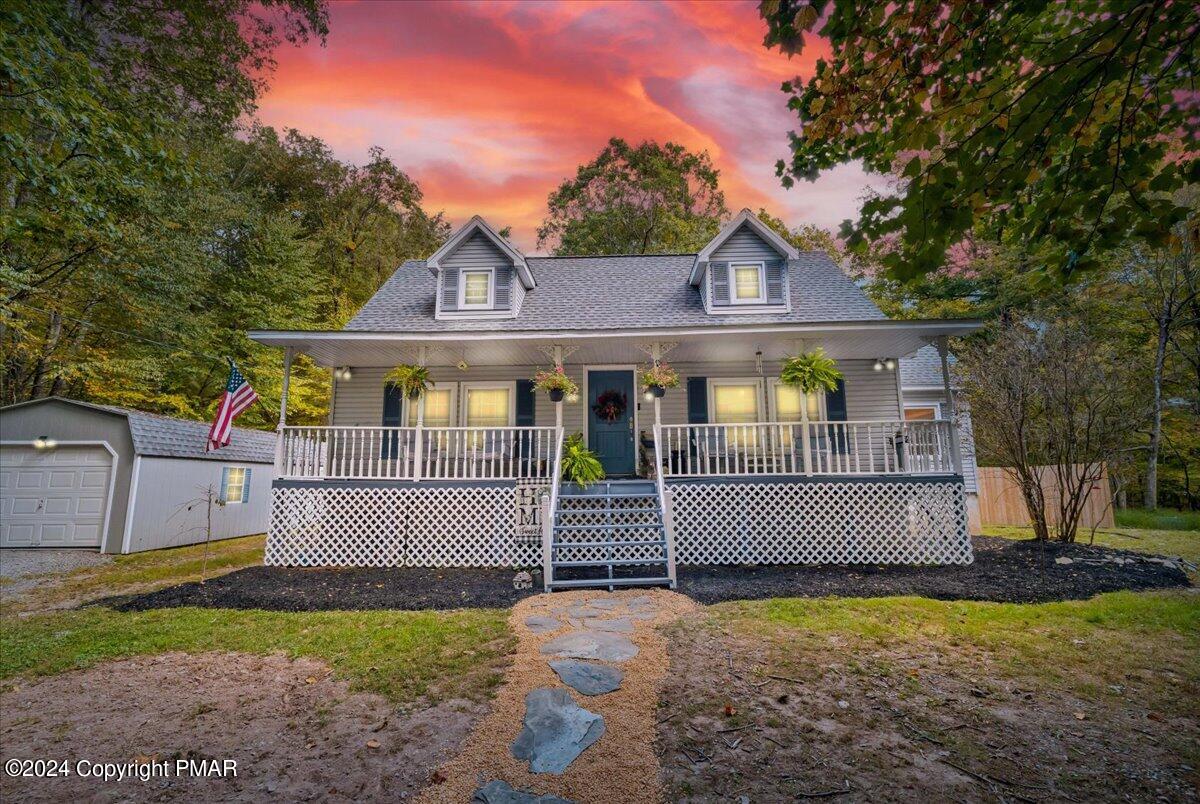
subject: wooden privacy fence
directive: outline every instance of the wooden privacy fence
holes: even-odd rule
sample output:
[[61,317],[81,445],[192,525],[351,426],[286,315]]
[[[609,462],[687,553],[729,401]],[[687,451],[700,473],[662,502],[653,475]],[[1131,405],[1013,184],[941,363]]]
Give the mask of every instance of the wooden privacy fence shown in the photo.
[[[1003,467],[978,467],[979,502],[981,521],[984,526],[1030,526],[1031,522],[1019,487],[1014,478]],[[1114,527],[1112,507],[1110,503],[1107,470],[1102,470],[1100,479],[1092,485],[1084,504],[1079,523],[1081,528],[1104,527]],[[1051,524],[1057,520],[1058,505],[1061,495],[1055,475],[1048,467],[1043,467],[1042,478],[1048,520]]]

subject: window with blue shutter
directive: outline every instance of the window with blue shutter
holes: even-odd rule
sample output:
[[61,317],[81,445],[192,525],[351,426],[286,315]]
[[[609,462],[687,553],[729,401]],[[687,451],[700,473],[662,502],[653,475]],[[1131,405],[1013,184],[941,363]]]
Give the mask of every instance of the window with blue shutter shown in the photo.
[[[836,390],[826,392],[826,411],[827,419],[832,422],[847,420],[847,409],[844,379],[838,379]],[[831,432],[836,430],[837,436],[834,449],[840,453],[847,453],[847,444],[845,428],[831,428]]]
[[[392,383],[386,383],[384,390],[382,421],[383,427],[398,427],[403,426],[402,411],[402,403],[403,399],[400,387]],[[382,448],[382,457],[388,459],[394,459],[398,457],[399,432],[391,431],[386,434]]]

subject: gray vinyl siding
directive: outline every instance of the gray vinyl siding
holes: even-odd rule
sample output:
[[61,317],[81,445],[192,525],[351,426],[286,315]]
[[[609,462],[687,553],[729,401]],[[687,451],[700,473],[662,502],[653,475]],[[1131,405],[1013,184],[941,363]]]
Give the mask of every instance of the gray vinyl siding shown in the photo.
[[[900,416],[894,372],[874,372],[871,360],[849,360],[838,363],[846,378],[847,415],[850,420],[897,420]],[[333,426],[380,426],[382,421],[385,368],[356,368],[352,380],[335,383],[332,422]],[[661,404],[663,424],[687,424],[687,403],[686,386],[688,377],[725,378],[758,376],[753,361],[740,362],[671,364],[680,373],[680,387],[668,391]],[[431,377],[436,382],[495,382],[531,378],[538,366],[493,366],[474,368],[464,372],[452,367],[430,368]],[[584,401],[563,404],[564,426],[568,432],[583,432],[586,411]],[[536,394],[535,421],[536,426],[552,426],[554,422],[554,404],[544,392]],[[769,415],[767,381],[777,378],[781,365],[777,362],[766,362],[763,367],[764,397],[760,403],[764,419]],[[635,400],[638,406],[638,427],[648,432],[653,427],[653,406],[638,394]],[[568,375],[584,389],[584,366],[568,363],[565,368]],[[462,397],[460,392],[458,403],[461,412]]]
[[441,261],[440,311],[450,312],[459,311],[458,286],[460,272],[464,270],[481,269],[495,269],[495,310],[511,310],[513,294],[512,287],[515,273],[511,260],[489,239],[480,232],[476,232]]
[[130,534],[130,552],[134,552],[202,543],[206,537],[207,505],[199,501],[210,486],[218,496],[222,490],[223,469],[227,467],[244,467],[250,469],[250,491],[248,502],[222,506],[212,505],[213,540],[217,540],[264,533],[268,527],[273,469],[271,464],[211,461],[143,456],[138,474],[138,488],[134,500],[133,523]]
[[787,264],[786,259],[749,227],[742,226],[735,232],[711,255],[707,271],[707,280],[712,282],[712,307],[723,307],[731,305],[732,287],[730,264],[747,262],[764,263],[767,305],[786,305],[786,278]]

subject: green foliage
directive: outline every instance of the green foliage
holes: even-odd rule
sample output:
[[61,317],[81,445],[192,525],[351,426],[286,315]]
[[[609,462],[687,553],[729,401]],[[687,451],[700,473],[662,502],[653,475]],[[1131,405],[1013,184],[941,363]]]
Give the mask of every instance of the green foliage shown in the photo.
[[[1193,553],[1195,560],[1200,560],[1200,512],[1167,509],[1163,508],[1151,510],[1129,508],[1123,510],[1119,509],[1114,512],[1115,521],[1120,527],[1154,530],[1181,531],[1193,531],[1196,535]],[[1131,545],[1129,549],[1146,549],[1144,545]]]
[[678,387],[680,383],[679,375],[672,367],[665,362],[659,362],[642,370],[640,377],[641,388],[646,389],[653,386],[669,389]]
[[783,84],[801,128],[792,135],[790,159],[777,165],[786,186],[848,160],[861,160],[869,170],[898,176],[896,193],[866,199],[856,225],[844,228],[850,245],[860,249],[894,235],[899,241],[882,262],[894,278],[908,278],[942,268],[949,248],[970,235],[981,222],[1025,244],[1045,268],[1062,277],[1096,265],[1101,254],[1131,235],[1160,243],[1186,211],[1170,194],[1185,183],[1200,179],[1194,99],[1200,17],[1196,3],[1107,0],[1067,3],[942,3],[917,0],[869,6],[847,0],[763,0],[759,10],[770,26],[765,44],[798,53],[813,33],[829,41],[833,57],[818,60],[813,75],[802,83]]
[[427,367],[408,364],[400,364],[387,373],[384,378],[385,382],[391,383],[398,387],[404,395],[410,399],[418,399],[428,390],[430,383],[430,375]]
[[575,178],[563,182],[548,198],[548,215],[538,231],[538,246],[551,245],[554,254],[636,254],[697,251],[715,235],[728,212],[723,194],[718,186],[718,174],[707,152],[695,154],[676,144],[647,141],[633,147],[620,138],[613,138],[593,161],[579,167]]
[[817,348],[810,352],[788,358],[781,368],[780,379],[784,384],[795,387],[805,394],[823,391],[835,391],[839,380],[843,378],[842,372],[836,368],[835,361],[826,356],[823,349]]
[[560,390],[566,395],[573,395],[579,393],[578,385],[566,374],[561,366],[556,366],[552,369],[538,371],[533,380],[535,388],[540,391],[549,392],[555,390]]
[[562,476],[565,480],[576,483],[584,487],[605,478],[604,469],[595,454],[585,446],[582,434],[576,433],[566,439],[563,446],[562,463]]

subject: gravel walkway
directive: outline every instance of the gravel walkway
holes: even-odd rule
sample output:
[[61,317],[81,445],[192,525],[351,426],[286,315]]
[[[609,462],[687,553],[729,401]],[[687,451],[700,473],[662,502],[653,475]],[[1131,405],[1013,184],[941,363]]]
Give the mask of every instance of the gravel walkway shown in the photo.
[[0,577],[15,579],[33,575],[67,572],[78,568],[102,565],[112,561],[112,556],[88,549],[62,549],[42,548],[34,549],[6,548],[0,551]]

